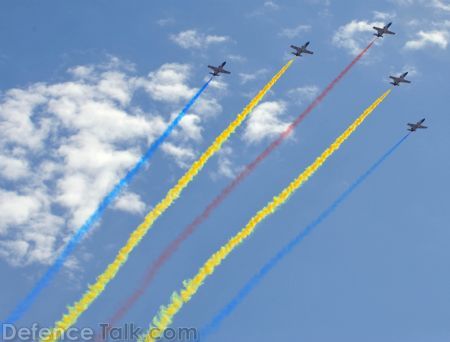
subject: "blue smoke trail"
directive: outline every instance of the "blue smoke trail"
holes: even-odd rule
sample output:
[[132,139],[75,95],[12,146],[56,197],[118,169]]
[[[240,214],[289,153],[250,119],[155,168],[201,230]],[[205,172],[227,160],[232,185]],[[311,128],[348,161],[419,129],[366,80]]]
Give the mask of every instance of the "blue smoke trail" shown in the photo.
[[39,280],[28,294],[12,312],[2,324],[9,323],[13,323],[20,319],[23,315],[30,307],[37,298],[40,293],[49,283],[59,271],[67,259],[91,228],[95,222],[99,219],[108,206],[119,194],[123,187],[127,185],[142,167],[152,156],[158,148],[169,136],[199,97],[208,86],[212,79],[211,77],[197,92],[190,100],[159,138],[155,140],[135,165],[114,187],[111,191],[101,202],[97,208],[93,213],[78,230],[68,243],[60,255],[43,276]]
[[339,205],[365,180],[405,141],[409,134],[402,138],[393,146],[375,163],[361,176],[352,184],[324,211],[291,241],[286,245],[259,270],[246,284],[238,293],[207,325],[200,330],[200,335],[202,342],[209,335],[219,328],[222,321],[233,312],[236,308],[277,264],[285,257],[324,220],[332,213],[336,210]]

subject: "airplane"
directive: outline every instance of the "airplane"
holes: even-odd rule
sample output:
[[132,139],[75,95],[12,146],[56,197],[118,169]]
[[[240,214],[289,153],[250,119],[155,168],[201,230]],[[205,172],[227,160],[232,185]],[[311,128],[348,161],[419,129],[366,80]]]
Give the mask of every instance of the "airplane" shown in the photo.
[[212,75],[214,76],[218,76],[221,74],[219,73],[230,74],[230,72],[224,69],[226,63],[225,60],[222,64],[216,67],[214,66],[208,65],[208,68],[212,69],[214,71],[209,73]]
[[423,118],[423,119],[414,124],[410,123],[407,124],[409,127],[408,131],[413,132],[414,132],[418,129],[425,129],[429,127],[422,125],[422,124],[425,120],[425,118]]
[[392,24],[392,22],[390,22],[382,28],[376,27],[374,25],[373,29],[374,29],[378,32],[373,34],[376,35],[374,36],[383,38],[383,35],[386,34],[395,35],[395,33],[389,30],[389,29]]
[[398,77],[392,76],[388,76],[394,81],[389,83],[393,85],[395,86],[399,86],[401,82],[402,83],[411,83],[411,81],[405,79],[405,78],[408,73],[407,71]]
[[307,48],[310,43],[308,40],[303,46],[299,47],[298,47],[294,45],[289,46],[297,51],[293,52],[290,52],[296,56],[301,56],[302,53],[311,54],[313,54],[313,52],[307,49]]

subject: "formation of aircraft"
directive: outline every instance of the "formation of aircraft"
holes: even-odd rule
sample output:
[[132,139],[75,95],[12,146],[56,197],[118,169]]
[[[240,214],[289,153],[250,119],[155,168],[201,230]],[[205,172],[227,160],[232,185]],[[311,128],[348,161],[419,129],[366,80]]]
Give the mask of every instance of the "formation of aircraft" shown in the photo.
[[429,127],[422,125],[425,120],[425,118],[423,118],[423,119],[414,124],[410,123],[406,124],[409,126],[408,130],[412,132],[414,132],[418,129],[425,129]]
[[[314,54],[314,52],[307,49],[310,43],[308,40],[304,45],[300,46],[290,45],[290,47],[296,51],[290,52],[295,56],[299,57],[303,54]],[[373,35],[383,38],[384,34],[393,35],[396,33],[389,30],[393,22],[390,22],[381,28],[377,27],[372,27],[378,32]],[[214,76],[218,76],[223,73],[224,74],[230,74],[230,72],[224,69],[226,62],[221,63],[218,67],[209,65],[207,66],[213,71],[209,73]],[[407,80],[406,77],[409,74],[406,72],[397,77],[395,76],[388,76],[392,80],[391,85],[398,86],[402,83],[411,83],[411,81]],[[409,126],[409,131],[414,132],[418,129],[423,129],[428,127],[421,124],[426,120],[424,118],[418,122],[414,124],[410,123],[406,124]]]
[[215,76],[219,76],[221,73],[226,74],[230,74],[230,72],[224,69],[224,67],[226,63],[226,61],[223,62],[223,63],[216,67],[214,66],[208,65],[208,68],[212,69],[214,71],[209,73],[212,75],[215,77]]
[[397,77],[393,76],[388,76],[394,81],[389,83],[395,86],[399,86],[401,82],[402,83],[411,83],[411,81],[405,79],[406,75],[407,77],[408,72],[406,72]]
[[374,25],[373,29],[374,29],[378,32],[374,34],[377,37],[381,37],[382,39],[384,34],[394,35],[395,33],[389,30],[389,29],[392,24],[392,22],[391,22],[387,24],[382,28],[376,27]]
[[303,45],[299,47],[294,45],[289,46],[295,50],[295,52],[290,52],[296,56],[300,57],[302,54],[303,53],[309,54],[313,54],[313,52],[307,49],[307,48],[310,43],[309,41]]

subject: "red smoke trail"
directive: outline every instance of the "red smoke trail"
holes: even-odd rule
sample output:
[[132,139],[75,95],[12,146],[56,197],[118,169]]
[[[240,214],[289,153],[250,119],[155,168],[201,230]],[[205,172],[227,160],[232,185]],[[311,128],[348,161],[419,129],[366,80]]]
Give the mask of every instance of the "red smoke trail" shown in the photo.
[[285,131],[262,152],[256,159],[246,166],[244,170],[226,187],[222,191],[204,210],[195,220],[184,229],[178,237],[169,244],[156,261],[151,264],[140,286],[131,296],[126,299],[122,305],[110,319],[110,326],[113,326],[123,318],[123,317],[136,302],[145,292],[159,270],[172,255],[176,252],[179,247],[195,230],[202,222],[208,218],[211,213],[234,189],[243,180],[255,169],[257,165],[261,162],[288,137],[291,133],[300,123],[328,94],[334,87],[350,70],[364,55],[372,46],[376,39],[374,39],[368,46],[357,55],[354,59],[321,93],[288,127]]

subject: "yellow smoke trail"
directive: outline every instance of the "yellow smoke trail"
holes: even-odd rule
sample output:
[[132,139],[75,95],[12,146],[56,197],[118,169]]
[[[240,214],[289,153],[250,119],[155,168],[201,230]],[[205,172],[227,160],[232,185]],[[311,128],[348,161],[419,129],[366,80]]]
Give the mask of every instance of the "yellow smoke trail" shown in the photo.
[[185,303],[187,303],[198,290],[208,276],[212,274],[217,266],[219,266],[226,257],[254,231],[258,223],[274,212],[281,205],[305,182],[309,179],[342,144],[391,92],[390,88],[364,111],[324,152],[276,197],[254,216],[251,219],[244,228],[233,237],[213,255],[206,262],[199,270],[197,274],[193,279],[183,282],[184,288],[180,293],[173,292],[169,306],[162,306],[158,314],[153,320],[148,333],[146,337],[140,338],[146,342],[155,341],[171,323],[173,318]]
[[124,247],[121,248],[115,259],[97,279],[96,283],[90,286],[81,299],[72,306],[68,308],[68,313],[64,315],[60,321],[56,322],[54,327],[49,335],[45,337],[42,341],[55,341],[59,339],[63,333],[75,323],[80,316],[104,290],[106,286],[116,275],[120,268],[126,261],[129,255],[149,230],[155,221],[180,195],[183,190],[204,166],[209,159],[220,149],[222,145],[242,123],[252,110],[263,98],[293,63],[294,59],[290,59],[280,70],[249,103],[237,117],[215,140],[211,145],[179,180],[175,186],[169,190],[165,198],[158,203],[146,216],[143,221],[135,230],[131,235]]

